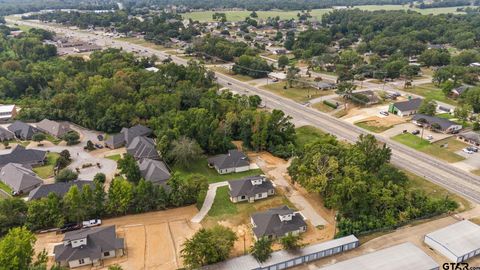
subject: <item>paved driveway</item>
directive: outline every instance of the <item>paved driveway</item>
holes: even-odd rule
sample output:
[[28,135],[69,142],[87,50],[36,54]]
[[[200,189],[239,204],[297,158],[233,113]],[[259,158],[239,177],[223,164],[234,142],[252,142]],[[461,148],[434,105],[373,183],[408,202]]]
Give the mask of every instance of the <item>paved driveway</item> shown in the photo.
[[192,216],[191,222],[196,223],[200,223],[203,219],[208,213],[212,206],[216,195],[217,188],[228,185],[228,181],[224,181],[222,182],[214,183],[210,184],[203,204],[202,207],[198,213],[193,217]]

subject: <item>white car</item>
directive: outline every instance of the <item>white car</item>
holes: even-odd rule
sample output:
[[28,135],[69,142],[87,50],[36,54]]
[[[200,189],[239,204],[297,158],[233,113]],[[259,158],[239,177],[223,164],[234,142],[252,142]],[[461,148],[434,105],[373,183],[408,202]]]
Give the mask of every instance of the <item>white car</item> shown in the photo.
[[464,152],[468,154],[473,154],[474,152],[473,151],[468,149],[469,148],[464,148],[463,151]]
[[93,220],[83,221],[82,224],[84,228],[86,228],[98,226],[100,226],[102,223],[101,219],[91,219]]
[[433,140],[433,136],[432,135],[428,135],[427,138],[427,140]]

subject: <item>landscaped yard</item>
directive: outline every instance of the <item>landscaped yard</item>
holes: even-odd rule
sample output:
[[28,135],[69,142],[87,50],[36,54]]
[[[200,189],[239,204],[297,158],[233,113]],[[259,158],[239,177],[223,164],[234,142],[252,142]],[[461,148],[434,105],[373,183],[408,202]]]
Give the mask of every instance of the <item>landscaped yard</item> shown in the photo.
[[174,172],[178,172],[181,178],[193,174],[199,174],[205,176],[208,180],[209,183],[213,183],[218,182],[230,180],[239,179],[249,176],[253,176],[263,174],[262,170],[256,169],[238,173],[234,173],[221,175],[215,169],[209,168],[206,158],[202,158],[197,161],[189,164],[188,168],[184,168],[176,166],[173,169]]
[[276,83],[272,83],[261,87],[264,89],[274,93],[293,100],[299,102],[306,102],[314,98],[333,94],[334,92],[331,90],[325,91],[314,89],[313,87],[301,88],[295,87],[284,89],[286,82],[280,82]]
[[54,167],[59,155],[58,153],[51,152],[47,154],[47,160],[45,164],[45,165],[33,168],[33,170],[40,178],[45,179],[49,178],[54,176]]
[[284,205],[294,208],[290,201],[284,196],[279,194],[260,200],[255,201],[255,203],[244,202],[238,203],[231,203],[229,196],[229,190],[227,186],[218,188],[214,202],[206,218],[205,222],[210,223],[215,223],[221,220],[228,219],[228,222],[236,225],[249,222],[250,215],[256,212],[267,210],[267,209]]
[[62,140],[53,136],[49,134],[45,134],[46,137],[45,137],[47,141],[49,141],[56,145],[58,145]]
[[369,131],[376,133],[381,133],[393,127],[394,126],[386,126],[378,125],[376,121],[361,121],[363,122],[359,122],[355,123],[355,125]]
[[431,99],[449,104],[453,105],[457,105],[457,101],[446,97],[440,88],[439,88],[432,83],[427,83],[429,84],[424,84],[416,86],[413,88],[401,89],[404,91],[408,92],[425,97],[426,98]]
[[110,159],[117,162],[117,161],[121,159],[121,155],[119,154],[114,154],[116,155],[107,156],[104,158]]
[[[453,152],[460,150],[466,146],[466,144],[459,141],[452,137],[434,143],[430,143],[428,140],[422,139],[418,136],[408,133],[395,135],[392,139],[403,144],[420,151],[451,163],[461,161],[465,159],[465,158]],[[446,147],[442,147],[440,146],[447,144],[449,145]]]

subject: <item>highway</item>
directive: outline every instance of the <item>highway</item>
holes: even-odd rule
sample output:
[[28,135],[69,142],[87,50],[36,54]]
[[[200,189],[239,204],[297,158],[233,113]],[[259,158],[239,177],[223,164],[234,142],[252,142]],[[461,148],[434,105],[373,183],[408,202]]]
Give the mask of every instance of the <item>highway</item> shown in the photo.
[[[455,167],[447,163],[410,148],[380,135],[373,134],[380,141],[386,143],[392,150],[392,164],[425,178],[430,181],[439,185],[476,203],[480,203],[480,177]],[[311,108],[240,81],[221,73],[216,72],[217,79],[220,84],[239,93],[254,94],[260,96],[268,108],[281,110],[292,117],[296,123],[304,123],[314,126],[349,142],[355,142],[360,134],[367,134],[371,133],[356,126]],[[70,35],[78,39],[93,40],[99,45],[121,48],[127,51],[140,51],[150,54],[154,54],[161,58],[170,57],[175,63],[185,65],[188,60],[147,47],[123,41],[113,40],[111,38],[93,34],[85,31],[70,30],[66,28],[29,21],[22,21],[5,18],[9,24],[17,23]]]

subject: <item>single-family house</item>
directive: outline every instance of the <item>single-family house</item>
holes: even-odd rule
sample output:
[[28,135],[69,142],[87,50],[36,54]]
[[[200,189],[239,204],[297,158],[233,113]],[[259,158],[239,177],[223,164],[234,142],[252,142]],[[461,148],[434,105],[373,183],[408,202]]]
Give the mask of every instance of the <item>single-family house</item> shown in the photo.
[[145,180],[150,181],[155,184],[163,185],[172,177],[166,165],[163,161],[156,160],[148,158],[144,158],[138,162],[140,170],[142,176]]
[[459,124],[451,121],[447,119],[434,116],[432,116],[421,114],[415,114],[412,118],[412,122],[417,125],[420,126],[427,127],[433,130],[439,131],[445,133],[451,133],[460,131],[463,127]]
[[376,104],[380,102],[380,100],[378,97],[373,91],[369,90],[365,90],[365,91],[356,92],[352,94],[351,98],[354,102],[359,103],[365,105],[371,105]]
[[112,226],[89,228],[83,229],[76,231],[67,232],[63,239],[63,243],[55,246],[54,249],[54,257],[56,262],[63,266],[67,266],[72,268],[89,265],[96,266],[100,266],[103,260],[123,256],[124,252],[124,238],[117,238],[114,225],[110,225]]
[[409,116],[416,114],[423,100],[424,99],[418,98],[414,98],[409,100],[394,103],[389,105],[389,112],[397,115],[402,117]]
[[149,136],[152,134],[152,130],[149,128],[145,126],[139,124],[134,126],[130,128],[122,128],[121,132],[117,134],[111,135],[107,138],[105,142],[105,146],[111,149],[116,149],[130,144],[130,143],[133,139],[134,138],[138,136]]
[[0,121],[7,121],[13,119],[17,114],[17,112],[16,105],[0,105]]
[[235,203],[244,201],[253,202],[256,200],[266,198],[275,194],[275,190],[273,185],[271,181],[267,179],[264,175],[260,175],[256,176],[248,177],[238,180],[228,181],[229,192],[230,196],[230,200]]
[[15,163],[7,163],[0,171],[0,181],[9,186],[12,190],[14,195],[22,194],[27,193],[36,188],[40,186],[43,182],[32,170],[32,166]]
[[474,146],[480,147],[480,133],[478,132],[473,131],[469,131],[467,132],[463,132],[457,135],[457,139],[458,139]]
[[157,160],[161,159],[156,149],[155,141],[151,138],[150,138],[143,136],[137,136],[128,144],[127,149],[126,149],[128,154],[132,155],[135,159],[139,160],[147,158]]
[[471,86],[465,85],[461,85],[461,86],[454,88],[451,91],[451,95],[456,98],[460,97],[460,96],[471,88]]
[[277,208],[273,208],[263,212],[256,213],[251,216],[251,221],[255,238],[258,239],[265,237],[272,239],[285,236],[289,234],[297,235],[306,231],[307,225],[303,216],[300,212],[295,212],[287,206],[282,206]]
[[223,154],[212,157],[208,159],[208,165],[211,167],[216,169],[219,174],[225,174],[229,173],[238,172],[248,171],[250,168],[250,163],[247,156],[243,152],[236,150],[229,150],[227,154]]
[[16,145],[10,153],[6,154],[0,155],[0,169],[4,166],[9,163],[18,163],[24,165],[28,165],[34,167],[43,165],[45,160],[47,156],[47,152],[45,151],[33,149],[27,149],[21,145]]
[[31,139],[34,134],[39,132],[38,129],[32,126],[21,121],[15,121],[10,125],[6,128],[10,131],[13,132],[18,139],[23,140],[31,140]]
[[317,83],[316,81],[313,85],[316,89],[323,90],[329,90],[334,89],[336,88],[336,84],[334,83],[319,81]]
[[47,119],[45,119],[36,124],[37,129],[43,132],[51,135],[58,138],[62,137],[65,134],[71,131],[72,131],[69,124],[65,122],[59,122]]
[[10,131],[9,130],[2,127],[0,127],[0,141],[6,141],[11,140],[15,138],[15,135]]
[[79,190],[82,190],[84,185],[89,185],[93,190],[94,186],[94,182],[86,180],[74,180],[76,181],[60,182],[48,184],[44,184],[34,189],[29,192],[28,200],[33,200],[40,199],[47,196],[51,193],[55,194],[61,198],[67,193],[72,186],[77,186]]
[[120,148],[124,146],[125,146],[125,137],[123,133],[119,133],[117,134],[109,135],[105,141],[105,145],[107,148],[114,149]]

